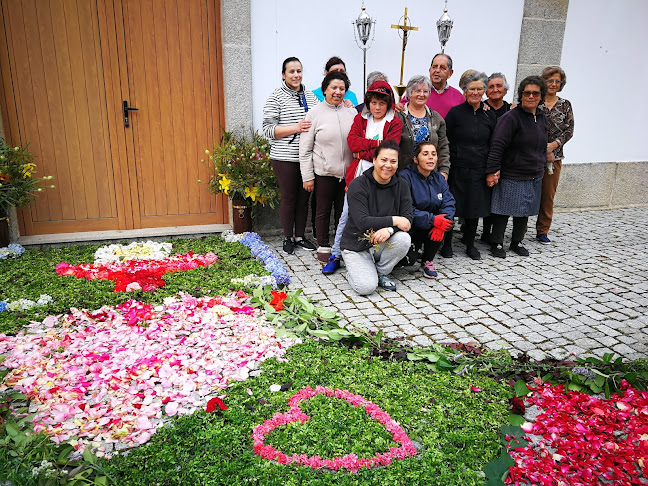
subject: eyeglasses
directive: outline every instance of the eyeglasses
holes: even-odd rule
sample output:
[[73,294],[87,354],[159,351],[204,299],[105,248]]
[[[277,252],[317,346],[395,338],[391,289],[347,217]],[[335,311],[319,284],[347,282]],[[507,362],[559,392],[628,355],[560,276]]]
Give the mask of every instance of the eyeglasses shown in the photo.
[[523,91],[522,94],[523,96],[530,97],[538,97],[542,94],[541,93],[540,91]]
[[430,90],[422,89],[415,89],[417,90],[412,90],[412,93],[416,95],[417,94],[429,94],[430,92]]
[[546,84],[561,84],[561,80],[557,80],[551,79],[550,80],[546,80]]

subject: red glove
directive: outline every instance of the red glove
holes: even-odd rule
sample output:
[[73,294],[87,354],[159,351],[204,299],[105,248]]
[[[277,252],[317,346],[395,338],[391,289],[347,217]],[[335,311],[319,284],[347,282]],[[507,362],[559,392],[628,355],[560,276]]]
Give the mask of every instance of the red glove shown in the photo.
[[429,233],[430,239],[430,240],[435,241],[441,241],[445,235],[445,231],[441,229],[434,227],[433,227]]
[[433,228],[437,228],[446,231],[452,227],[453,226],[453,222],[451,220],[447,219],[445,214],[440,214],[434,217]]

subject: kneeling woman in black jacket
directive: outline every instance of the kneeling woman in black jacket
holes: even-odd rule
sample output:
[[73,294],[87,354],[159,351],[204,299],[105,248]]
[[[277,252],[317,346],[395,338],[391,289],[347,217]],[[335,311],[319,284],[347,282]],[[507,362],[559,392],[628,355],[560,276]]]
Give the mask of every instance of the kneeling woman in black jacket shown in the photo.
[[367,295],[373,293],[378,286],[388,290],[396,290],[396,284],[390,274],[394,267],[407,253],[410,247],[411,239],[408,233],[412,220],[412,203],[409,188],[405,180],[397,176],[399,146],[393,140],[386,140],[379,145],[374,154],[374,167],[368,169],[359,177],[353,180],[348,187],[347,196],[349,215],[341,240],[341,247],[347,271],[347,278],[350,285],[359,295]]
[[444,177],[438,172],[434,170],[438,159],[436,145],[430,142],[423,142],[415,148],[413,163],[400,172],[400,176],[406,180],[411,190],[413,209],[413,227],[410,231],[415,253],[423,246],[422,269],[425,278],[437,278],[437,273],[433,259],[442,244],[445,231],[452,227],[452,222],[455,212],[455,200]]

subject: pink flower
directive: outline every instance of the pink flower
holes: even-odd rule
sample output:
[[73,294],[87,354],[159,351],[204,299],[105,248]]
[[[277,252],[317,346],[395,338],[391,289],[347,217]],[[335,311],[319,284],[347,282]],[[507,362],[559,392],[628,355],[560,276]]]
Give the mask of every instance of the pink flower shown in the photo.
[[178,410],[178,404],[175,402],[170,402],[165,405],[165,413],[169,416],[175,416]]

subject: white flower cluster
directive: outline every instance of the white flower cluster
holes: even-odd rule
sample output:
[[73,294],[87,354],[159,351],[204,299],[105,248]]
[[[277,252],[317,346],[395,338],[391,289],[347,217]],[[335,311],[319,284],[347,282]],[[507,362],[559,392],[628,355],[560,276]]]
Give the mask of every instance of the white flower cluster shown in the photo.
[[225,241],[230,243],[239,242],[244,237],[245,233],[235,234],[230,230],[227,230],[221,234],[221,236]]
[[46,460],[42,460],[39,466],[32,468],[32,475],[35,477],[43,476],[47,479],[52,479],[58,477],[58,473],[55,468],[53,463]]
[[97,249],[94,256],[94,264],[118,263],[127,260],[158,260],[166,258],[170,256],[172,249],[172,243],[161,243],[150,241],[143,242],[134,242],[127,245],[114,244],[103,246]]
[[37,301],[22,298],[18,300],[6,303],[6,310],[14,312],[17,311],[25,311],[37,306],[43,306],[49,304],[53,302],[53,298],[46,294],[41,294]]
[[21,256],[25,251],[24,247],[19,244],[15,243],[11,243],[6,247],[0,248],[0,259],[17,258]]
[[230,280],[232,284],[241,286],[247,288],[255,288],[259,286],[263,286],[270,285],[273,289],[277,289],[277,284],[276,280],[273,276],[269,275],[263,276],[259,276],[255,274],[250,274],[242,278],[234,278]]

